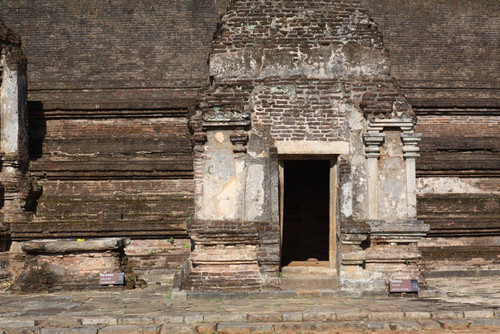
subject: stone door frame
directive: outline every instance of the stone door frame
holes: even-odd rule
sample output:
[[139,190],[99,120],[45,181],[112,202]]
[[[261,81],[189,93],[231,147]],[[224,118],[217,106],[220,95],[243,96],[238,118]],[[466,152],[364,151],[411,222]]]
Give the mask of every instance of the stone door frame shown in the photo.
[[280,231],[280,255],[283,249],[284,207],[284,183],[285,171],[284,162],[291,160],[326,160],[330,162],[329,189],[329,267],[338,271],[337,234],[338,234],[337,217],[338,187],[338,166],[337,162],[339,154],[278,154],[279,168],[279,195]]

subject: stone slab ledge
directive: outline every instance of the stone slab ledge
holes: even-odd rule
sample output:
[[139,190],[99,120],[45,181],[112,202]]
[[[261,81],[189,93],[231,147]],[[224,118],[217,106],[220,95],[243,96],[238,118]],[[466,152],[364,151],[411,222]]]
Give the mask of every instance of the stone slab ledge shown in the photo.
[[52,239],[34,240],[23,242],[21,244],[21,249],[28,254],[56,254],[78,252],[93,252],[114,251],[121,250],[130,243],[130,239],[126,238],[100,238],[98,239]]

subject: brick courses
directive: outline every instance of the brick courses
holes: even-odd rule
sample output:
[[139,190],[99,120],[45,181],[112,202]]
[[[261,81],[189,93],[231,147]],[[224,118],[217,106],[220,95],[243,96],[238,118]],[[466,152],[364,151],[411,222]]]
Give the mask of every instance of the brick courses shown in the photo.
[[[109,2],[81,1],[70,5],[62,1],[6,1],[0,7],[0,15],[21,37],[28,60],[30,139],[30,171],[43,191],[35,199],[36,214],[32,222],[17,225],[12,231],[15,238],[116,235],[155,236],[185,235],[186,220],[194,214],[192,161],[186,119],[195,102],[198,91],[210,83],[207,63],[217,22],[229,1],[169,1],[164,3],[128,1]],[[269,50],[277,44],[297,62],[306,52],[328,45],[342,45],[347,38],[361,45],[382,48],[382,39],[391,56],[392,76],[397,79],[419,116],[417,131],[423,133],[422,156],[417,163],[418,176],[476,176],[485,192],[496,191],[499,169],[498,68],[498,3],[469,0],[439,3],[433,0],[410,2],[403,0],[360,1],[367,10],[353,13],[359,2],[331,6],[332,1],[297,1],[297,7],[281,1],[275,9],[276,15],[263,15],[261,9],[265,2],[240,2],[232,7],[216,35],[220,37],[212,52],[224,54],[259,44]],[[341,92],[335,92],[337,81],[322,80],[321,85],[303,79],[304,100],[297,91],[299,101],[295,106],[284,102],[288,96],[281,92],[269,92],[270,85],[287,86],[289,81],[273,78],[268,80],[215,85],[213,100],[206,100],[206,109],[228,105],[240,106],[255,94],[257,106],[252,122],[270,126],[272,135],[278,140],[304,139],[334,140],[346,137],[344,115],[334,105],[340,96],[360,102],[366,115],[382,116],[390,107],[388,103],[399,99],[399,90],[388,81],[385,92],[377,88],[366,93],[366,83],[360,88],[353,82],[339,81]],[[456,196],[423,195],[418,207],[426,217],[437,200],[441,211],[453,211]],[[463,231],[473,230],[479,216],[478,210],[468,210],[462,223]],[[341,175],[350,167],[349,162],[340,165]],[[199,181],[199,169],[195,168],[194,178]],[[333,17],[325,8],[340,14]]]

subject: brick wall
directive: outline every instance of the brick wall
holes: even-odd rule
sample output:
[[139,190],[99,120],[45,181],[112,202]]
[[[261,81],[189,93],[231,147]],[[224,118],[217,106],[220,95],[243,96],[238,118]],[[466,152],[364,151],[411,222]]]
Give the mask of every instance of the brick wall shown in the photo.
[[[190,186],[187,129],[182,130],[188,109],[194,102],[200,88],[208,84],[209,76],[207,62],[217,22],[229,1],[207,1],[179,0],[163,2],[151,1],[80,1],[69,4],[64,1],[1,0],[0,14],[11,28],[21,36],[28,61],[30,111],[31,168],[39,183],[53,192],[42,192],[38,213],[54,211],[47,205],[88,199],[90,189],[101,199],[123,189],[142,189],[143,195],[137,196],[147,208],[147,199],[161,194],[162,178],[179,178],[186,188]],[[392,74],[402,86],[419,116],[418,130],[423,133],[422,156],[417,165],[420,175],[455,176],[460,173],[481,177],[485,189],[495,189],[498,172],[499,44],[499,3],[495,1],[459,0],[451,1],[361,0],[379,27],[391,56]],[[339,8],[338,20],[324,21],[326,13],[313,9],[313,1],[302,1],[303,14],[296,23],[289,20],[290,5],[281,1],[274,16],[238,15],[254,2],[240,2],[228,15],[235,30],[219,30],[221,38],[214,52],[227,52],[245,45],[249,47],[256,41],[265,45],[278,36],[289,43],[291,59],[297,59],[314,44],[340,43],[340,39],[351,32],[339,28],[349,27],[352,16],[341,15],[350,7]],[[373,35],[364,11],[357,18],[362,23],[358,26],[360,43],[380,43],[380,35]],[[327,27],[335,32],[330,39],[314,40],[317,31],[326,31]],[[65,217],[59,216],[51,233],[59,229],[70,231],[73,227],[64,227]],[[262,102],[262,108],[288,109],[273,100]],[[24,237],[31,228],[35,234],[45,229],[35,224],[25,228]],[[77,180],[94,180],[69,191]],[[115,190],[99,190],[108,180]],[[280,120],[258,116],[260,121],[273,123]],[[322,130],[331,135],[338,130],[329,128]],[[304,31],[297,22],[307,25],[311,28]],[[338,111],[331,109],[326,111],[333,117]],[[137,187],[136,179],[144,180],[144,184]],[[325,95],[333,93],[329,87]]]
[[500,175],[500,116],[490,115],[484,115],[471,113],[467,115],[420,115],[418,120],[417,131],[424,134],[421,144],[422,155],[418,162],[419,175],[451,175],[455,174],[471,176],[475,174],[484,175]]
[[284,52],[291,51],[294,61],[301,60],[301,52],[308,53],[312,48],[316,48],[320,45],[341,44],[347,41],[355,41],[362,45],[382,47],[381,36],[373,28],[373,24],[366,12],[362,10],[357,0],[352,1],[348,4],[333,0],[305,1],[274,2],[271,7],[269,3],[249,1],[236,1],[232,3],[224,17],[223,26],[218,32],[218,38],[213,49],[215,53],[229,52],[247,47],[258,46],[271,49],[281,44]]
[[46,237],[80,237],[120,235],[141,237],[184,236],[186,220],[193,214],[193,192],[191,146],[186,121],[187,110],[193,105],[199,88],[208,82],[208,69],[206,61],[216,23],[225,8],[225,2],[208,1],[204,2],[179,0],[166,2],[150,1],[83,1],[76,3],[58,2],[2,1],[0,15],[21,36],[28,60],[29,92],[30,171],[36,190],[29,206],[33,214],[31,223],[14,225],[11,230],[14,240]]

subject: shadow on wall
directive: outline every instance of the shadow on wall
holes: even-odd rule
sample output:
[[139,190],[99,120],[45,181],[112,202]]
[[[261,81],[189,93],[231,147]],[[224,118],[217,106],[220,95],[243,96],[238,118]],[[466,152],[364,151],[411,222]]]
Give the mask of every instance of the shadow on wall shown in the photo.
[[[28,101],[28,119],[26,123],[28,124],[29,144],[28,142],[29,161],[35,161],[43,156],[43,146],[46,135],[46,119],[42,101]],[[36,214],[38,201],[44,190],[33,180],[31,180],[29,193],[27,198],[25,207],[26,211]]]
[[43,145],[46,135],[46,120],[42,101],[28,101],[28,122],[29,144],[29,161],[35,161],[42,157],[43,149]]
[[5,233],[5,234],[0,233],[0,252],[6,252],[10,250],[10,247],[12,243],[11,237],[9,233]]

